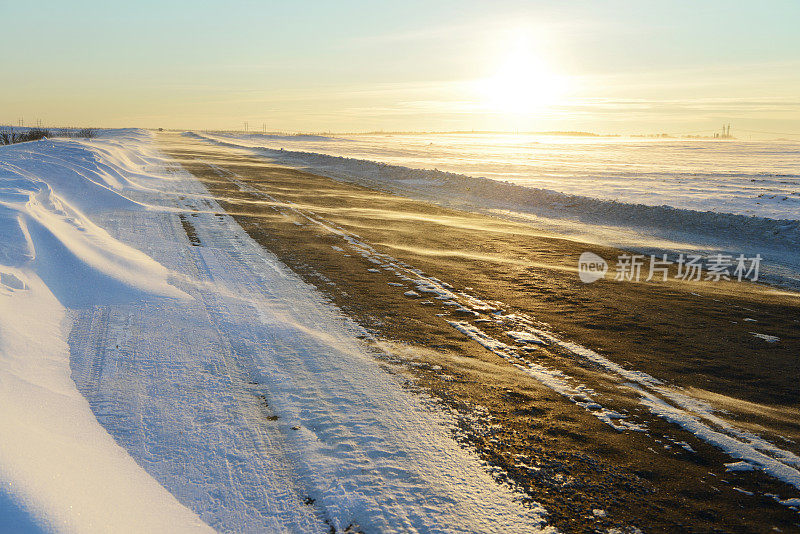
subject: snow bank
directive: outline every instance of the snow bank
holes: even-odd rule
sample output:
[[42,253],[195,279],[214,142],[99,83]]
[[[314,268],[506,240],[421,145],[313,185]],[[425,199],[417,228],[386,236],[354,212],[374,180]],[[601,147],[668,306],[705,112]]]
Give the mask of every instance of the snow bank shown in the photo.
[[[419,193],[429,198],[495,210],[510,210],[550,217],[570,217],[582,222],[609,224],[666,231],[676,234],[693,233],[717,238],[721,232],[732,239],[737,238],[750,243],[763,242],[782,247],[800,245],[800,220],[788,220],[674,208],[669,206],[653,206],[612,201],[523,186],[507,182],[428,169],[417,169],[371,161],[307,152],[269,149],[261,147],[260,152],[285,164],[304,167],[338,177],[371,181],[372,185],[381,185],[398,191]],[[227,142],[197,134],[187,134],[225,146],[243,148],[234,141]]]
[[753,215],[776,219],[797,219],[800,208],[800,163],[800,142],[765,142],[624,138],[557,136],[530,134],[475,133],[409,134],[352,134],[345,137],[325,138],[297,136],[271,136],[228,132],[205,134],[210,137],[247,146],[308,152],[373,161],[417,169],[435,169],[471,176],[481,176],[522,186],[633,204],[667,205],[683,209]]
[[[332,137],[314,134],[260,134],[256,133],[250,134],[241,134],[239,133],[235,135],[241,139],[249,139],[255,141],[280,141],[303,142],[328,142],[332,141],[345,142],[348,140],[340,137]],[[220,132],[221,136],[227,134]]]
[[111,295],[129,299],[145,294],[185,298],[185,294],[168,284],[166,269],[142,253],[114,239],[79,210],[139,209],[143,208],[113,191],[114,180],[92,163],[96,156],[78,143],[42,141],[0,148],[0,422],[0,526],[18,531],[55,530],[67,532],[109,532],[123,525],[142,531],[160,532],[209,530],[196,515],[183,506],[134,462],[100,425],[72,381],[65,328],[65,306],[85,306]]
[[113,161],[98,166],[99,154],[74,141],[41,141],[2,148],[0,159],[0,228],[0,247],[4,263],[10,266],[30,265],[65,307],[86,306],[112,295],[117,299],[136,299],[142,293],[181,298],[187,296],[167,282],[168,271],[145,254],[112,238],[105,230],[94,224],[86,214],[118,210],[140,211],[147,208],[121,194],[118,166],[112,173]]
[[[62,328],[65,310],[35,271],[27,267],[17,268],[1,265],[0,271],[24,283],[24,290],[10,284],[0,286],[0,419],[0,496],[17,509],[17,523],[38,525],[41,529],[68,532],[107,532],[119,530],[121,526],[144,532],[189,532],[209,530],[196,515],[187,509],[137,465],[100,425],[70,378],[69,351]],[[0,518],[0,526],[6,528],[6,515]]]

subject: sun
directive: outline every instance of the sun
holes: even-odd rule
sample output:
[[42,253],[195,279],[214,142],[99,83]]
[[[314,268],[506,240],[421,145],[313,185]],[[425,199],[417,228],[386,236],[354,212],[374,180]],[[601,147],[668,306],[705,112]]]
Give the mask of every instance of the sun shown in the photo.
[[483,103],[490,110],[498,113],[523,115],[539,112],[560,102],[567,89],[566,78],[556,73],[534,49],[527,38],[523,36],[518,38],[501,58],[496,63],[494,74],[477,82]]

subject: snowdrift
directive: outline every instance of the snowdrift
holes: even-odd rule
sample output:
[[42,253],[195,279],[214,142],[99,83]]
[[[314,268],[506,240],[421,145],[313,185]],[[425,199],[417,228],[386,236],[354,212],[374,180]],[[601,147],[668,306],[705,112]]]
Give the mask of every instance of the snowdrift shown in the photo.
[[138,466],[98,423],[85,399],[72,382],[66,334],[68,308],[148,297],[186,299],[186,295],[167,282],[168,270],[143,253],[114,239],[85,214],[123,209],[142,212],[146,208],[120,194],[122,170],[111,163],[97,165],[98,154],[80,142],[45,140],[0,148],[0,419],[4,428],[0,434],[0,527],[22,532],[38,531],[95,532],[119,530],[120,525],[134,525],[151,532],[179,531],[184,532],[208,531],[208,527]]

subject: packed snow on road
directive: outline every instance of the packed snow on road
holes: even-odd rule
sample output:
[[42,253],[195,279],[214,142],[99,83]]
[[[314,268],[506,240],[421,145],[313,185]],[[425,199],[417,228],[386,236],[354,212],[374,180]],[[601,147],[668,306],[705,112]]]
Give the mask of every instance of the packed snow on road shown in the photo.
[[152,134],[138,130],[115,130],[91,140],[44,140],[0,148],[0,513],[16,531],[106,532],[111,531],[170,532],[196,531],[309,532],[347,531],[384,532],[547,532],[545,509],[522,502],[513,489],[497,483],[475,454],[460,447],[451,436],[451,421],[423,398],[404,390],[398,378],[384,371],[361,339],[365,333],[254,241],[213,200],[200,182],[155,149]]

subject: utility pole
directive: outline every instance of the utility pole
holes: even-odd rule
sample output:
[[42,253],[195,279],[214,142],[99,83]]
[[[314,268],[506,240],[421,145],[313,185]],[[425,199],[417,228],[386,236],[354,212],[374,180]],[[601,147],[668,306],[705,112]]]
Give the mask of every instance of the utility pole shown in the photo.
[[244,121],[244,131],[247,132],[248,132],[248,130],[249,126],[247,121]]

